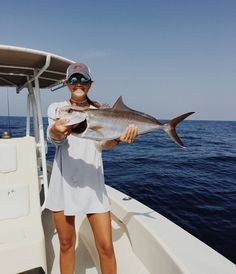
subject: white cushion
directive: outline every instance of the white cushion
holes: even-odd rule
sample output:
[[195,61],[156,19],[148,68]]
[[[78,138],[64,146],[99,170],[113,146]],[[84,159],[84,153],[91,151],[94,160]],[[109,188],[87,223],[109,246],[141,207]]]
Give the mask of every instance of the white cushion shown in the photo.
[[28,215],[30,211],[30,205],[29,186],[27,185],[9,185],[7,186],[1,186],[0,189],[0,220],[2,220],[16,218]]
[[0,173],[7,173],[12,172],[17,170],[17,154],[16,145],[12,144],[1,144],[0,147]]

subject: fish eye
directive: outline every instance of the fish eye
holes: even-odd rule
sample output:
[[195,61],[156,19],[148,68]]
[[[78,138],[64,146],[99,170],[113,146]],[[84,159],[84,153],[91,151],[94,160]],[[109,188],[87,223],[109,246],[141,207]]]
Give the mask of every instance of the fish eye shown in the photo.
[[71,109],[70,107],[68,110],[68,113],[72,113],[73,111],[72,107]]

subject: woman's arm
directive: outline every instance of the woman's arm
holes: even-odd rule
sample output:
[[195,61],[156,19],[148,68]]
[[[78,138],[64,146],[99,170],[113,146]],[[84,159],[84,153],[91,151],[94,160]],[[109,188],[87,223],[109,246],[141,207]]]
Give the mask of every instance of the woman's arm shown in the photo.
[[101,144],[103,149],[110,149],[118,145],[120,141],[118,137],[117,139],[112,140],[102,141],[102,142]]
[[66,134],[64,134],[64,130],[68,130],[67,128],[63,129],[63,124],[67,123],[66,122],[66,120],[62,120],[58,119],[57,112],[58,106],[59,108],[61,104],[59,103],[52,103],[48,108],[48,121],[47,136],[47,140],[51,143],[55,145],[61,145],[63,144],[65,139],[66,139]]

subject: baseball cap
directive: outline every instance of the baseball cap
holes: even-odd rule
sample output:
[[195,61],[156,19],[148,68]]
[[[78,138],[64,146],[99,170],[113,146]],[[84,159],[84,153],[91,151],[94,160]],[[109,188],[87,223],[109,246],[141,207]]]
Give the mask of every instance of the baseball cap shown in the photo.
[[66,80],[68,80],[72,75],[77,73],[82,75],[88,80],[92,80],[91,77],[90,69],[84,64],[82,63],[75,63],[71,64],[67,69],[66,74]]

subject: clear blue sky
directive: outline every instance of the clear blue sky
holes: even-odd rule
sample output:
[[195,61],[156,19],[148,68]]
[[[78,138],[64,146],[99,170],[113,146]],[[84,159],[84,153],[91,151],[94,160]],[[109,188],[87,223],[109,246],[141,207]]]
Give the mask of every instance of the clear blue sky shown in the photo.
[[[158,118],[170,118],[188,111],[195,111],[194,119],[236,120],[236,0],[203,0],[193,1],[171,0],[154,1],[126,0],[115,1],[110,0],[62,1],[30,0],[32,1],[2,1],[0,12],[0,43],[10,45],[42,50],[57,54],[70,59],[86,63],[90,66],[95,80],[90,97],[101,102],[112,104],[120,94],[128,106],[150,114]],[[11,115],[25,115],[25,90],[17,97],[11,95]],[[68,95],[66,89],[54,93],[44,92],[42,97],[43,101],[43,113],[46,114],[46,109],[51,102],[64,100]],[[1,89],[0,98],[0,115],[7,114],[6,105],[6,89]]]

